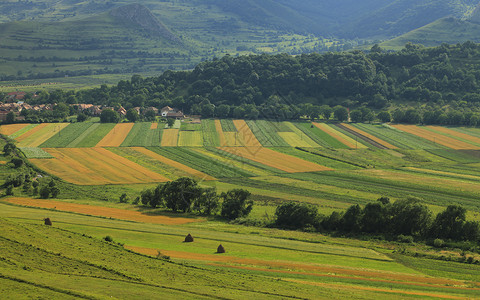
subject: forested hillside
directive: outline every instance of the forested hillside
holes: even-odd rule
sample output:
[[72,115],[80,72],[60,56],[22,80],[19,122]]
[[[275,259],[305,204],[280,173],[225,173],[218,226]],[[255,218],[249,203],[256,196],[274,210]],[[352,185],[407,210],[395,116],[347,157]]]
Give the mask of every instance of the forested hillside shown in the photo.
[[[121,81],[115,86],[109,87],[105,85],[99,88],[75,92],[57,91],[53,93],[43,92],[31,102],[43,103],[48,102],[89,103],[113,106],[122,105],[126,108],[148,106],[162,107],[166,105],[179,108],[186,112],[211,117],[216,113],[217,117],[294,119],[304,115],[312,115],[307,111],[310,104],[316,106],[326,105],[333,106],[340,105],[353,109],[359,107],[374,109],[392,109],[424,106],[425,111],[439,110],[439,114],[446,113],[451,109],[468,113],[478,111],[480,101],[479,86],[480,72],[477,67],[480,46],[470,42],[452,46],[446,45],[430,48],[409,44],[399,52],[384,52],[379,46],[374,46],[369,53],[358,51],[294,56],[286,55],[261,55],[233,57],[228,56],[199,64],[191,71],[168,71],[159,77],[144,78],[134,75],[130,81]],[[413,123],[422,121],[414,118]]]

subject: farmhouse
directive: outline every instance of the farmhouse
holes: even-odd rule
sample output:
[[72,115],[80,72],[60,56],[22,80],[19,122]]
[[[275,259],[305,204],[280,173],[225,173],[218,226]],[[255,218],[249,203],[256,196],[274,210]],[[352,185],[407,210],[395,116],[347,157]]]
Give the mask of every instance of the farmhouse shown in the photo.
[[181,111],[174,108],[168,107],[170,106],[166,106],[161,109],[161,116],[163,117],[179,119],[184,119],[185,116],[184,115]]

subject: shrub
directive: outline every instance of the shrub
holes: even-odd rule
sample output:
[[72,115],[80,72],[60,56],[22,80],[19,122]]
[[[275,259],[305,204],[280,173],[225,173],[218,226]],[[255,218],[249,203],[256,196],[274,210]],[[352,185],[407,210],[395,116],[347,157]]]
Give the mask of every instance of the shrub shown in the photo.
[[397,241],[404,243],[413,243],[413,238],[412,236],[400,234],[400,235],[397,236]]
[[288,202],[277,207],[275,214],[276,218],[275,225],[282,227],[291,228],[295,229],[318,228],[320,223],[320,217],[317,209],[315,206],[306,204],[304,203]]
[[111,236],[107,235],[108,236],[104,237],[104,240],[108,242],[113,242],[113,238]]
[[433,243],[434,247],[439,248],[443,247],[445,243],[444,242],[442,239],[436,238],[438,239],[435,239]]

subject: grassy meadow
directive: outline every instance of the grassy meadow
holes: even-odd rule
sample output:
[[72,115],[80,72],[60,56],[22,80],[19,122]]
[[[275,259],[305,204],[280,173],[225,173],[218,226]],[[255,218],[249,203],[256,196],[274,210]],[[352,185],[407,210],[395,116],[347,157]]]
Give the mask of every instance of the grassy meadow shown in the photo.
[[[395,127],[387,125],[349,124],[356,130],[348,131],[335,124],[230,120],[202,120],[200,124],[183,122],[176,125],[177,129],[164,129],[162,123],[109,124],[89,123],[22,125],[1,125],[0,132],[16,142],[22,152],[35,167],[56,178],[60,193],[56,200],[35,199],[20,187],[14,189],[14,196],[0,198],[0,245],[0,291],[11,298],[19,297],[18,290],[23,289],[25,294],[56,298],[135,298],[142,297],[159,298],[309,298],[476,298],[480,291],[480,265],[454,262],[462,255],[480,261],[480,255],[475,250],[439,249],[420,243],[401,243],[373,237],[355,238],[241,225],[271,223],[277,206],[288,201],[314,204],[322,215],[344,210],[354,204],[364,205],[384,195],[394,200],[410,197],[417,197],[434,212],[439,212],[452,203],[467,207],[469,220],[480,220],[479,188],[480,160],[477,148],[478,130],[470,128],[428,128],[420,126]],[[153,209],[131,203],[143,190],[184,176],[194,177],[202,186],[216,187],[218,193],[237,188],[249,189],[255,204],[252,213],[244,220],[227,223],[219,218],[190,214],[176,214],[164,209]],[[19,173],[7,156],[1,156],[0,180]],[[184,243],[183,239],[189,233],[194,236],[194,243]],[[54,222],[52,227],[42,225],[46,216]],[[127,203],[119,203],[119,197],[124,193],[129,197]],[[221,243],[227,252],[217,255],[216,250]],[[235,145],[235,137],[243,143],[256,146]],[[373,143],[361,138],[362,134],[377,142]],[[378,148],[378,144],[390,145],[389,149]],[[108,235],[114,242],[104,241]],[[234,139],[227,142],[230,133]]]

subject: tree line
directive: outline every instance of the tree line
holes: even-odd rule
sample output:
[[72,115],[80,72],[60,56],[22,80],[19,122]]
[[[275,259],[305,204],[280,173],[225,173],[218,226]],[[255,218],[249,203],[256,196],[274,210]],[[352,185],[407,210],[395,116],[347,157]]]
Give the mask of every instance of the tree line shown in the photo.
[[[291,56],[286,54],[272,55],[268,54],[233,57],[228,55],[198,64],[190,71],[165,71],[161,76],[145,78],[136,75],[113,86],[102,85],[98,88],[75,91],[72,96],[70,91],[43,92],[37,97],[27,101],[39,103],[89,103],[110,106],[122,105],[126,109],[137,107],[155,107],[172,106],[191,114],[200,114],[205,117],[295,119],[303,117],[322,118],[323,113],[316,113],[320,108],[341,106],[354,112],[352,118],[369,121],[382,119],[379,111],[389,111],[394,122],[432,122],[440,124],[460,124],[452,114],[456,111],[463,115],[464,122],[475,123],[480,113],[480,71],[476,67],[480,51],[480,46],[471,42],[427,48],[409,43],[402,50],[395,52],[386,52],[376,45],[368,52],[357,50],[346,52],[320,54],[316,53]],[[421,117],[411,116],[407,112],[412,105]],[[358,110],[368,110],[377,114],[360,114]],[[393,116],[396,107],[400,113]]]
[[343,212],[335,211],[326,216],[320,214],[315,206],[303,203],[289,202],[281,205],[276,209],[274,226],[291,229],[303,229],[317,231],[340,232],[351,234],[371,234],[394,238],[400,236],[402,240],[409,240],[413,242],[413,238],[428,240],[441,239],[447,241],[461,241],[480,242],[480,223],[476,221],[466,221],[466,209],[458,205],[450,205],[443,211],[434,216],[430,209],[416,198],[401,199],[391,203],[388,197],[381,197],[377,201],[366,204],[363,208],[358,205],[353,205]]

